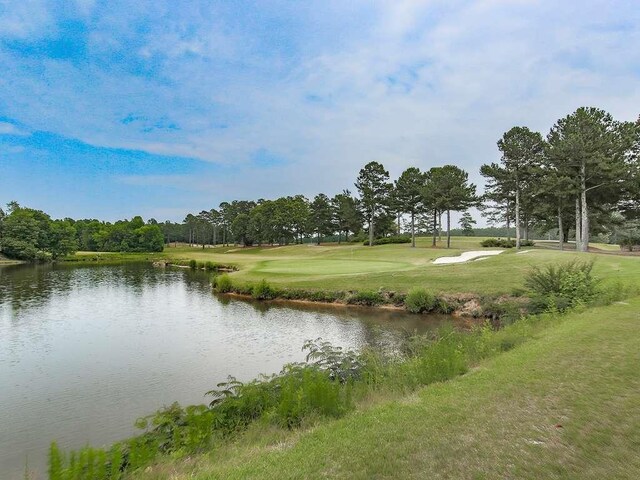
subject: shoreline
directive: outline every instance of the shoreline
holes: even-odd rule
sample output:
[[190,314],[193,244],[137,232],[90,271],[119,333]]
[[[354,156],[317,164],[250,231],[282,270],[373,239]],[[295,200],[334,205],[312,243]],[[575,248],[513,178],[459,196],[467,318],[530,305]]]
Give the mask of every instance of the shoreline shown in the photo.
[[[365,304],[349,303],[343,300],[330,301],[276,297],[259,299],[248,293],[243,293],[235,291],[219,292],[213,288],[214,295],[230,299],[235,299],[269,305],[333,308],[339,308],[382,310],[416,316],[423,316],[442,315],[457,319],[470,320],[468,319],[480,320],[485,319],[499,321],[503,314],[497,314],[487,304],[487,300],[478,295],[470,293],[464,293],[449,295],[438,295],[437,298],[446,302],[453,308],[449,311],[442,311],[437,308],[417,313],[411,312],[405,307],[404,301],[401,305],[391,303],[371,304]],[[489,304],[521,303],[518,297],[500,296],[489,299]],[[345,292],[349,294],[358,294],[357,290],[352,292]]]

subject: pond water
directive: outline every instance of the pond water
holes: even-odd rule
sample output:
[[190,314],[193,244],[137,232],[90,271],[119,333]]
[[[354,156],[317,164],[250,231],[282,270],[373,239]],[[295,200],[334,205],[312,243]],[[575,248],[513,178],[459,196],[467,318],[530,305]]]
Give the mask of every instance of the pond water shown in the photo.
[[181,269],[158,269],[146,264],[129,264],[117,266],[0,266],[0,479],[23,478],[25,463],[37,478],[46,478],[46,453],[50,442],[55,439],[63,449],[105,445],[135,433],[134,420],[175,401],[185,404],[207,402],[203,394],[231,374],[242,381],[278,371],[286,363],[305,359],[301,347],[305,340],[319,337],[346,348],[358,349],[369,344],[395,342],[406,332],[423,332],[443,324],[445,317],[425,317],[375,309],[263,304],[222,298],[212,295],[209,274]]

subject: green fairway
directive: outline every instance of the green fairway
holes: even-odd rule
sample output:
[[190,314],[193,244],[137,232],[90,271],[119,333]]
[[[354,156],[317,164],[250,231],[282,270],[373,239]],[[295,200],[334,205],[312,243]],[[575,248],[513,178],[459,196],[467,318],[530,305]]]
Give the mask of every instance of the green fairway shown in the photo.
[[534,248],[522,253],[509,248],[500,255],[483,260],[451,265],[434,265],[431,260],[444,256],[455,256],[464,251],[481,250],[480,237],[453,237],[452,249],[436,248],[431,248],[431,238],[418,238],[418,248],[412,248],[407,244],[366,247],[359,244],[327,245],[296,245],[277,247],[221,247],[213,248],[167,247],[162,255],[168,258],[184,261],[191,259],[236,265],[240,270],[230,275],[238,282],[255,282],[264,279],[281,286],[315,289],[372,290],[383,289],[406,292],[416,285],[440,293],[509,294],[522,287],[524,274],[535,265],[555,264],[572,259],[595,260],[595,273],[606,281],[640,282],[640,257],[561,251],[543,248]]
[[249,434],[234,444],[222,447],[203,457],[154,466],[138,477],[145,479],[262,479],[351,478],[356,479],[429,478],[492,479],[498,478],[561,479],[635,479],[640,469],[640,375],[640,298],[629,302],[572,314],[539,334],[537,338],[482,364],[464,376],[425,388],[411,396],[356,412],[340,420],[324,423],[306,432]]

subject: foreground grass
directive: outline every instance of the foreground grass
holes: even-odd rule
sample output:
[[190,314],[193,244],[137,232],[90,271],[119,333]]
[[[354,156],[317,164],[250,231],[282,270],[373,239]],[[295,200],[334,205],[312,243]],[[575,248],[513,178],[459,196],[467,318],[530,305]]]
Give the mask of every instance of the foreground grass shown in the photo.
[[405,244],[365,247],[359,244],[327,245],[297,245],[277,247],[221,247],[213,248],[167,247],[161,256],[183,262],[194,259],[200,262],[211,261],[222,264],[238,266],[239,271],[231,274],[234,282],[255,282],[265,279],[272,284],[284,287],[326,290],[377,290],[381,288],[405,293],[416,285],[436,293],[510,294],[522,286],[522,280],[533,265],[554,264],[576,258],[596,261],[594,273],[601,278],[625,283],[640,282],[640,258],[592,253],[584,254],[568,251],[563,252],[541,248],[535,248],[519,254],[511,248],[500,255],[483,260],[451,265],[432,265],[431,260],[444,256],[454,256],[469,250],[480,250],[481,237],[453,237],[452,249],[430,248],[430,239],[420,238],[416,249]]
[[351,414],[343,419],[326,423],[305,432],[262,432],[262,438],[245,438],[200,458],[158,465],[132,478],[143,479],[294,478],[583,478],[636,478],[640,467],[640,374],[640,298],[625,304],[618,304],[573,314],[537,334],[537,338],[483,363],[470,373],[447,382],[429,386],[410,396]]

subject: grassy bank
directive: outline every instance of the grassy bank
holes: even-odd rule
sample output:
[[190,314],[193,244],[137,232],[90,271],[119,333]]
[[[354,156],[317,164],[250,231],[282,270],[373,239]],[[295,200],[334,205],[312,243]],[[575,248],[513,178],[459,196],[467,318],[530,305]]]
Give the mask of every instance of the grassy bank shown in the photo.
[[482,363],[462,377],[426,387],[413,394],[356,411],[342,419],[323,423],[306,431],[296,432],[260,428],[203,456],[159,464],[131,477],[139,479],[299,478],[636,478],[640,467],[640,393],[640,375],[636,367],[640,362],[640,298],[631,301],[571,314],[548,328],[534,331],[534,339]]
[[517,253],[511,248],[500,255],[483,260],[451,265],[435,265],[430,262],[437,257],[458,255],[464,251],[482,249],[480,242],[484,239],[473,237],[454,237],[451,249],[430,248],[430,239],[420,238],[416,249],[405,244],[368,247],[360,245],[297,245],[277,247],[219,247],[213,248],[167,247],[162,255],[177,262],[187,262],[191,259],[201,262],[210,261],[239,268],[231,276],[235,284],[260,282],[263,278],[273,285],[288,288],[311,289],[332,291],[343,290],[385,290],[406,293],[414,286],[424,287],[435,294],[470,293],[481,295],[508,295],[523,287],[523,276],[534,265],[556,264],[573,258],[596,259],[595,274],[608,281],[640,282],[640,271],[637,257],[622,256],[590,253],[586,255],[570,251],[563,252],[535,247],[524,253]]

